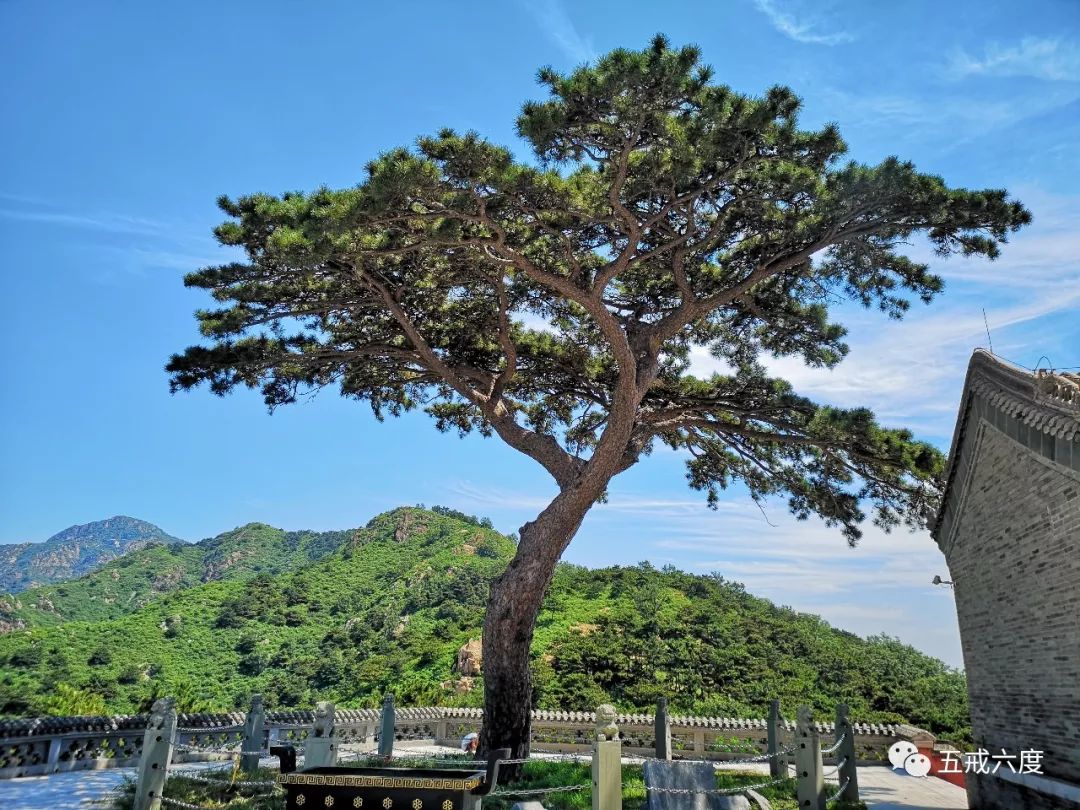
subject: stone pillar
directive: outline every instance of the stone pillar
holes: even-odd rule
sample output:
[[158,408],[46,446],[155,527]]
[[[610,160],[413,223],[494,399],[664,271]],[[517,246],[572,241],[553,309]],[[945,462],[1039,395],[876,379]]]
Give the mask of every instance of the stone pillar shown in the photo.
[[333,703],[325,702],[320,702],[316,704],[315,717],[312,730],[304,742],[305,748],[305,768],[335,766],[337,762],[337,747],[334,735],[334,720],[335,708]]
[[836,723],[835,730],[836,740],[842,740],[835,754],[840,766],[838,770],[839,782],[842,786],[846,782],[847,786],[837,798],[849,802],[859,802],[859,789],[856,770],[856,764],[855,735],[853,727],[848,716],[848,705],[839,703],[836,710]]
[[782,762],[779,752],[781,748],[780,733],[781,721],[779,700],[771,700],[767,729],[767,751],[770,755],[769,764],[770,776],[777,779],[783,772],[786,776],[786,760]]
[[158,810],[161,806],[161,797],[167,777],[167,770],[171,760],[176,733],[177,717],[173,698],[160,698],[153,704],[151,716],[144,737],[143,746],[137,772],[137,779],[133,810]]
[[592,785],[592,810],[622,810],[621,742],[615,721],[616,713],[613,706],[605,704],[598,707],[596,711],[596,730],[593,756],[591,765]]
[[380,729],[378,747],[378,756],[383,757],[392,757],[395,734],[395,718],[394,695],[389,692],[385,697],[380,720]]
[[802,706],[798,709],[795,739],[795,755],[798,807],[802,810],[826,810],[826,795],[824,785],[821,751],[818,733],[812,722],[809,706]]
[[[265,725],[265,716],[262,695],[256,694],[252,696],[250,709],[245,718],[243,733],[242,752],[261,752],[263,748]],[[248,774],[254,774],[258,769],[260,757],[260,753],[242,753],[240,760],[242,770]]]
[[694,743],[694,753],[703,759],[706,751],[705,736],[705,732],[702,730],[695,730],[693,738]]
[[46,763],[46,773],[52,773],[58,771],[58,764],[63,745],[63,738],[59,736],[50,737]]
[[656,759],[671,760],[671,742],[670,719],[668,714],[666,697],[659,697],[657,704],[657,708],[654,720],[654,739],[655,755]]

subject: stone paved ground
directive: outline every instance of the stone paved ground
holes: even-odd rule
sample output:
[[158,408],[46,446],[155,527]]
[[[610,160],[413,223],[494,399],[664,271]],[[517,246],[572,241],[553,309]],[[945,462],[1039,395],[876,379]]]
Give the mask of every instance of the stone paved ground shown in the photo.
[[[134,776],[134,769],[113,769],[98,771],[87,771],[11,780],[0,780],[0,807],[4,810],[90,810],[108,798],[109,793],[128,776]],[[915,778],[883,766],[867,766],[859,769],[860,797],[876,810],[967,810],[966,791],[937,778]],[[427,753],[449,753],[456,749],[426,746],[412,750]],[[753,769],[767,774],[767,765],[737,766],[742,770]],[[268,765],[277,760],[266,760]]]
[[928,810],[932,809],[967,810],[967,795],[965,790],[941,779],[933,777],[920,778],[912,777],[900,771],[894,771],[886,766],[870,766],[857,769],[860,788],[860,798],[876,810]]
[[[81,771],[17,779],[0,780],[0,810],[106,810],[109,806],[110,795],[127,777],[134,778],[135,768],[120,768],[94,771]],[[183,768],[190,769],[221,768],[220,763],[184,763]],[[276,765],[277,760],[265,759],[263,765]]]

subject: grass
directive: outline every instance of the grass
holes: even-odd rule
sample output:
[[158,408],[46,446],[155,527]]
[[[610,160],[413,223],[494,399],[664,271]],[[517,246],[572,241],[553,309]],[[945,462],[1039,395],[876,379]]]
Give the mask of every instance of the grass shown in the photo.
[[[498,786],[495,793],[483,799],[484,810],[507,810],[518,801],[532,798],[539,799],[549,810],[586,810],[591,807],[591,774],[589,761],[555,760],[537,759],[523,765],[519,777],[513,781]],[[168,778],[164,796],[215,810],[284,810],[284,794],[277,791],[268,794],[256,788],[246,788],[227,784],[231,771],[223,770],[206,776],[222,779],[222,786],[211,785],[178,775]],[[624,810],[641,810],[647,801],[642,766],[631,764],[622,767]],[[776,810],[797,810],[796,784],[794,779],[758,790]],[[716,788],[721,789],[738,789],[761,783],[766,777],[758,771],[716,771]],[[465,757],[441,757],[437,759],[409,759],[409,767],[467,767],[479,764]],[[135,784],[129,781],[119,789],[111,804],[111,810],[132,810]],[[237,779],[252,781],[272,781],[278,772],[274,769],[260,768],[255,776],[238,775]],[[521,796],[516,792],[579,785],[580,790],[549,793],[537,796]],[[845,803],[830,805],[830,810],[865,810],[864,803]],[[361,759],[342,763],[352,766],[376,766],[385,764],[376,759]]]
[[[164,797],[178,800],[214,810],[285,810],[285,794],[276,790],[268,792],[266,788],[249,788],[229,785],[232,769],[215,770],[200,773],[209,778],[221,779],[221,786],[212,785],[179,775],[170,775],[163,792]],[[134,804],[135,784],[134,780],[127,780],[117,789],[108,806],[112,810],[133,810]],[[255,775],[236,774],[237,780],[254,781],[272,781],[278,774],[277,769],[260,768]]]

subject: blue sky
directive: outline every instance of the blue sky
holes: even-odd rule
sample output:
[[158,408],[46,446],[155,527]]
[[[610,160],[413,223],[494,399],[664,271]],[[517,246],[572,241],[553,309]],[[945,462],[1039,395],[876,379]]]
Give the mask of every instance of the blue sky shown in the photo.
[[[837,121],[855,159],[870,163],[895,153],[957,185],[1009,188],[1036,216],[996,263],[932,260],[947,281],[946,295],[898,325],[855,308],[843,308],[853,351],[836,371],[809,371],[792,360],[771,363],[803,392],[828,402],[871,405],[888,424],[905,425],[947,449],[969,352],[987,343],[983,308],[996,352],[1023,365],[1080,366],[1080,6],[1073,0],[1002,4],[908,0],[885,4],[768,0],[680,3],[362,2],[97,3],[9,0],[0,4],[0,115],[0,265],[7,308],[0,332],[7,349],[0,357],[0,542],[40,540],[71,524],[128,513],[193,541],[256,519],[286,528],[344,528],[398,505],[425,502],[490,516],[502,531],[514,531],[554,495],[553,484],[533,462],[492,440],[441,435],[419,414],[378,425],[364,407],[323,391],[314,401],[268,414],[256,395],[169,394],[163,363],[198,335],[190,313],[208,300],[180,285],[183,272],[229,257],[211,238],[216,195],[353,185],[374,155],[445,126],[472,128],[526,156],[512,126],[522,101],[540,97],[534,73],[544,63],[565,71],[616,46],[643,47],[655,32],[700,45],[719,80],[749,94],[786,83],[804,98],[806,125]],[[660,451],[615,481],[610,502],[591,513],[565,558],[588,565],[650,561],[742,580],[751,591],[863,634],[885,631],[959,666],[961,659],[951,592],[928,584],[945,563],[927,534],[869,532],[859,549],[849,550],[838,532],[790,519],[779,500],[760,510],[735,491],[712,513],[685,483],[681,457]],[[711,360],[701,352],[695,367],[707,372]]]

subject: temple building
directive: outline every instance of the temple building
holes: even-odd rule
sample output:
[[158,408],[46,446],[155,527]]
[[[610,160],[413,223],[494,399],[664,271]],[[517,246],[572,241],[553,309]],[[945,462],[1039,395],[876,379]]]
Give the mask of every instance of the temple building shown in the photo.
[[972,810],[1080,808],[1080,376],[1050,371],[1029,372],[982,350],[975,351],[968,368],[950,454],[945,498],[931,533],[947,560],[955,595],[968,686],[975,748],[988,752],[981,759],[971,758],[966,783]]

